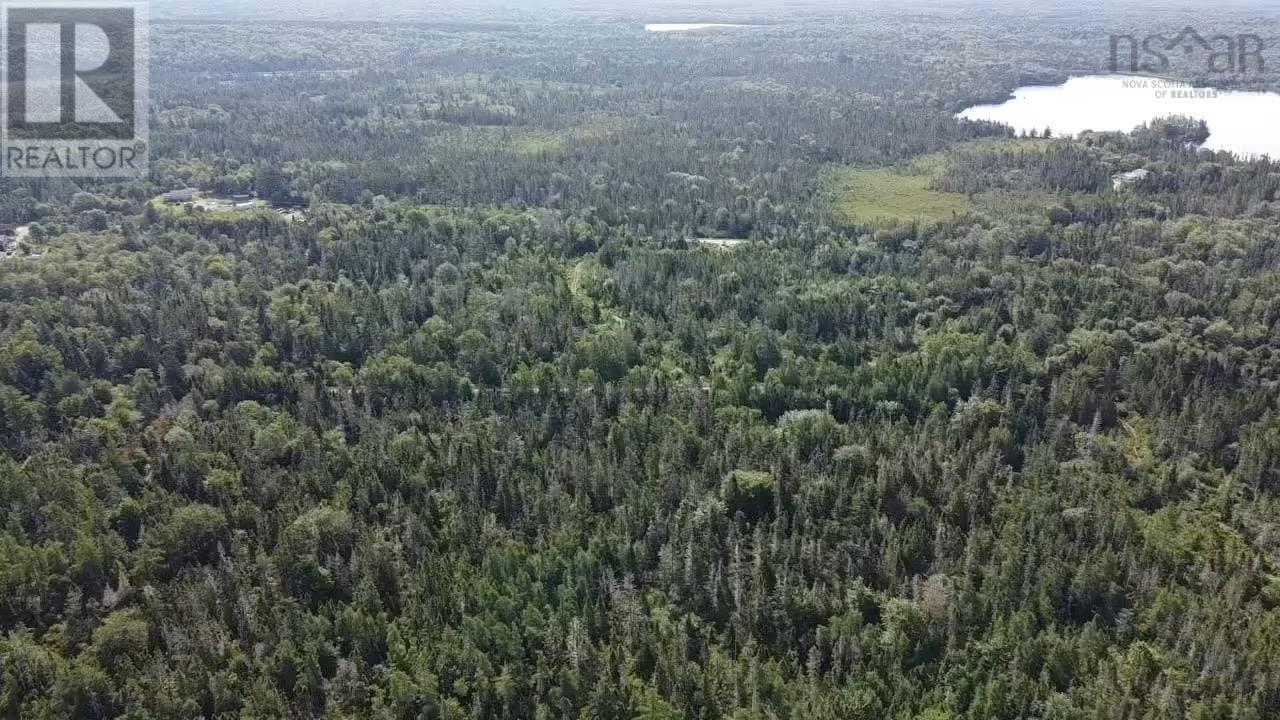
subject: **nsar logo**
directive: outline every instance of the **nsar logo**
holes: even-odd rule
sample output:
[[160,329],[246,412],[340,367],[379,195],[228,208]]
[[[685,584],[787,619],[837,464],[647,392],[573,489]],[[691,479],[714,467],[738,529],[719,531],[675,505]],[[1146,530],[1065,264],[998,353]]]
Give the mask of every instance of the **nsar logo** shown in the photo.
[[1112,72],[1160,74],[1169,70],[1172,65],[1170,57],[1180,53],[1188,59],[1203,54],[1206,69],[1213,73],[1235,73],[1262,72],[1266,69],[1263,53],[1266,48],[1263,38],[1255,34],[1212,35],[1207,38],[1192,27],[1187,27],[1175,35],[1153,34],[1140,39],[1132,35],[1110,35],[1110,68]]

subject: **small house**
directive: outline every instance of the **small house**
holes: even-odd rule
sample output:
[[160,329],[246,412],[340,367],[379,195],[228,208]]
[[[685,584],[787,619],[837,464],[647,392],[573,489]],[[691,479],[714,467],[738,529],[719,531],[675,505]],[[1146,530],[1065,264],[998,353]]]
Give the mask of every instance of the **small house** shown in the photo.
[[161,196],[165,203],[183,203],[193,201],[195,196],[195,190],[191,189],[182,189],[168,192]]
[[1117,174],[1112,177],[1113,189],[1118,191],[1130,185],[1140,182],[1150,176],[1150,171],[1143,169],[1138,169],[1131,171]]

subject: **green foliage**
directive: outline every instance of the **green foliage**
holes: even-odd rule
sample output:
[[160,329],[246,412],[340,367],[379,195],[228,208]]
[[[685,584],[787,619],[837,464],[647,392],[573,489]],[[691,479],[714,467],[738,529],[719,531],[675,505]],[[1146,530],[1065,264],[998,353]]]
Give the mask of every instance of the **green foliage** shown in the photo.
[[[645,33],[603,6],[591,22],[555,11],[514,31],[473,15],[415,23],[344,23],[341,43],[325,23],[163,22],[155,26],[153,177],[81,184],[0,179],[0,223],[30,223],[20,252],[0,264],[0,718],[471,718],[929,720],[1156,718],[1260,720],[1280,713],[1280,387],[1277,165],[1189,148],[1205,129],[1182,120],[1068,139],[1014,140],[1007,128],[956,121],[957,108],[1079,65],[1080,12],[866,8],[853,23],[762,12],[770,28],[676,36]],[[180,186],[306,205],[306,212],[198,212],[152,200]],[[1115,193],[1112,173],[1149,168],[1149,180]],[[1107,22],[1148,28],[1147,12],[1118,7]],[[832,218],[832,191],[842,192],[853,216]],[[1236,22],[1206,6],[1187,22]],[[1276,86],[1275,69],[1241,82]]]
[[145,535],[144,544],[144,556],[149,564],[160,577],[172,576],[187,565],[212,562],[217,556],[219,547],[229,539],[227,521],[223,512],[211,506],[199,504],[189,504],[176,508],[171,516]]
[[933,190],[937,175],[935,162],[929,162],[932,158],[919,159],[908,167],[866,168],[837,168],[829,172],[825,181],[833,198],[833,207],[838,217],[847,222],[873,223],[878,221],[901,222],[939,222],[949,220],[970,210],[972,206],[963,194]]
[[93,632],[93,644],[100,665],[118,672],[124,663],[142,657],[146,653],[150,643],[149,635],[150,631],[149,624],[142,612],[135,608],[128,608],[106,616]]
[[769,473],[744,470],[734,470],[727,475],[721,486],[721,496],[729,512],[734,515],[741,513],[749,520],[754,521],[760,520],[772,512],[775,500],[773,477]]

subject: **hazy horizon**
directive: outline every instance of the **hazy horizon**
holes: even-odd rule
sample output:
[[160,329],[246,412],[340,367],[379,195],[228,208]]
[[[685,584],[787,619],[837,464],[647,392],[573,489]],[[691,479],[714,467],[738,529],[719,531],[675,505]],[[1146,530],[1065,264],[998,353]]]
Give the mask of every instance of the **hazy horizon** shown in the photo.
[[[984,8],[998,12],[1016,12],[1030,16],[1058,14],[1064,11],[1095,15],[1099,12],[1167,12],[1183,14],[1204,11],[1195,2],[1161,2],[1157,0],[1094,0],[1085,3],[1039,2],[1024,0],[906,0],[898,3],[881,0],[785,0],[778,2],[758,0],[703,0],[693,3],[680,0],[646,0],[642,2],[575,0],[456,0],[423,4],[405,0],[378,0],[372,3],[353,0],[330,0],[278,2],[265,5],[254,0],[152,0],[152,17],[159,20],[202,19],[297,21],[378,21],[453,22],[466,19],[505,20],[524,22],[546,20],[546,12],[591,16],[652,20],[694,20],[763,17],[790,18],[841,15],[846,9],[882,13],[896,12],[905,7],[939,10]],[[1224,0],[1215,10],[1280,11],[1280,3],[1257,0]]]

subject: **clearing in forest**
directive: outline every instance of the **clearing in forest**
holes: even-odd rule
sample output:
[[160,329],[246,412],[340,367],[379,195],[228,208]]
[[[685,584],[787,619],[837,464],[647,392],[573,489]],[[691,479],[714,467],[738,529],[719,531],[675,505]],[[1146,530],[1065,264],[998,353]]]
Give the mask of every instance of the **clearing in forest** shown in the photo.
[[832,205],[838,216],[847,221],[865,222],[888,221],[892,222],[907,221],[934,222],[948,220],[973,208],[965,194],[938,191],[930,188],[934,181],[944,168],[944,159],[940,154],[919,157],[906,167],[837,167],[830,172],[826,184],[832,195]]

